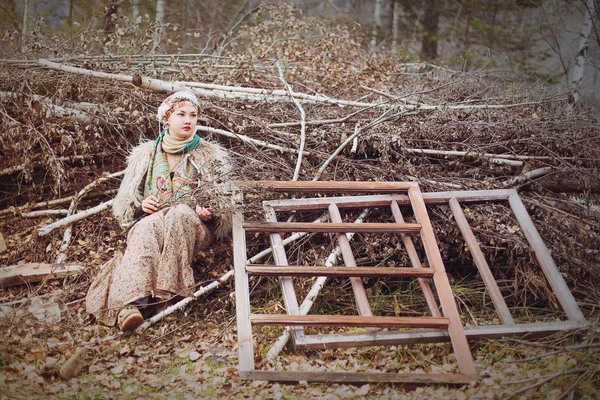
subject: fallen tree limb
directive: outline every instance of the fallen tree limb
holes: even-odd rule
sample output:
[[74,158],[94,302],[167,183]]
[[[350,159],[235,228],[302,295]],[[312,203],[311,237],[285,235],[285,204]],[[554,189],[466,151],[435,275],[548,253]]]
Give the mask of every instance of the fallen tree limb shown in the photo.
[[523,165],[523,161],[517,160],[513,160],[519,158],[519,156],[502,155],[498,155],[486,153],[478,153],[463,151],[450,151],[440,150],[420,149],[406,148],[405,151],[409,153],[416,154],[420,154],[442,156],[477,157],[488,158],[491,163],[500,164],[504,164],[512,166],[519,167]]
[[[8,215],[15,215],[24,210],[30,209],[33,210],[38,209],[44,207],[49,207],[57,205],[71,202],[75,195],[63,198],[57,199],[36,203],[32,205],[28,205],[28,204],[16,207],[12,206],[0,211],[0,218],[6,217]],[[108,195],[116,193],[118,189],[112,189],[98,194],[101,195]]]
[[38,229],[38,236],[44,236],[50,233],[54,230],[63,226],[72,224],[73,223],[84,219],[92,215],[94,215],[106,210],[112,205],[112,199],[108,201],[100,204],[96,206],[81,212],[74,214],[50,224],[42,227]]
[[188,304],[194,300],[207,293],[217,288],[228,281],[234,274],[234,270],[230,270],[219,279],[206,286],[201,287],[200,289],[193,294],[193,296],[187,297],[175,304],[169,307],[163,311],[157,314],[145,322],[137,328],[134,332],[140,332],[146,329],[158,321],[172,313],[184,307]]
[[545,167],[526,172],[514,177],[508,181],[503,184],[504,187],[510,187],[519,184],[541,177],[550,173],[554,169],[551,167]]
[[298,100],[294,97],[294,93],[291,86],[287,82],[284,77],[282,69],[278,61],[277,65],[279,72],[279,77],[281,81],[284,85],[289,95],[292,99],[294,103],[299,110],[301,119],[301,126],[300,143],[298,153],[297,161],[292,180],[294,181],[298,179],[302,161],[302,157],[304,150],[306,139],[306,121],[305,112]]
[[42,216],[59,215],[68,215],[69,211],[66,209],[59,209],[57,210],[46,210],[34,211],[25,213],[21,213],[21,217],[28,218],[33,218]]
[[[26,166],[23,164],[15,166],[6,168],[0,171],[0,176],[5,175],[9,175],[14,173],[19,172],[24,170]],[[67,156],[57,157],[56,160],[61,162],[70,161],[80,160],[84,160],[89,158],[88,156],[80,155],[74,155],[72,156]],[[107,156],[109,153],[100,153],[98,154],[94,154],[94,156]],[[34,166],[39,166],[44,165],[43,163],[34,163]]]
[[[205,132],[209,133],[213,133],[232,138],[237,139],[243,142],[252,144],[261,147],[269,148],[275,150],[283,152],[292,153],[296,154],[299,151],[294,149],[283,147],[265,142],[260,140],[251,138],[245,135],[233,133],[231,132],[215,128],[204,126],[198,126],[197,131]],[[303,151],[302,155],[309,155],[310,153],[306,151]]]

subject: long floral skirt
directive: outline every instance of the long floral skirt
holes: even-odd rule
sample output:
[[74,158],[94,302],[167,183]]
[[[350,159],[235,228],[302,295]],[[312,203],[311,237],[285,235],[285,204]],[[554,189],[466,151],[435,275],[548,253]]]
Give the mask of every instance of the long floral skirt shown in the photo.
[[147,216],[134,225],[127,236],[127,248],[123,255],[118,255],[105,264],[90,286],[86,298],[86,310],[104,324],[111,326],[115,324],[117,315],[122,307],[141,299],[151,296],[159,300],[166,300],[176,295],[190,296],[193,291],[194,280],[191,265],[200,250],[209,246],[211,235],[209,229],[199,218],[193,209],[188,205],[180,204]]

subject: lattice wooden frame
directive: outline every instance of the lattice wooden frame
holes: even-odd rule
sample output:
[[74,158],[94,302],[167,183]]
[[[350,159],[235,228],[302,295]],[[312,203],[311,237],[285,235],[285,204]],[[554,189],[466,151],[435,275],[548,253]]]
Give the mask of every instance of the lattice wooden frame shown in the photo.
[[[395,199],[387,200],[397,222],[380,224],[374,223],[353,224],[343,223],[337,205],[337,200],[346,205],[348,198],[301,199],[302,208],[328,208],[332,223],[278,223],[272,202],[264,203],[268,223],[244,223],[241,211],[234,215],[234,259],[236,279],[236,294],[240,363],[240,374],[243,379],[310,381],[377,382],[381,381],[407,383],[438,383],[461,384],[476,381],[476,371],[467,341],[421,193],[417,183],[331,182],[283,182],[279,183],[268,183],[270,189],[308,192],[312,191],[361,192],[404,192],[403,198],[412,206],[417,223],[405,224]],[[401,374],[377,373],[254,371],[252,324],[289,326],[296,341],[306,339],[301,326],[312,325],[373,327],[380,326],[392,326],[410,328],[433,328],[444,333],[453,345],[460,374]],[[362,283],[358,276],[389,276],[391,268],[357,268],[345,232],[389,232],[402,234],[403,243],[412,245],[407,234],[419,232],[421,237],[430,268],[415,265],[411,268],[395,268],[393,273],[421,279],[421,284],[432,312],[433,317],[377,317],[372,315]],[[331,273],[350,277],[360,316],[301,316],[290,276],[305,275],[310,272],[314,276]],[[280,232],[332,232],[336,233],[346,267],[289,267]],[[288,315],[254,315],[250,314],[248,279],[248,273],[260,275],[279,275]],[[269,232],[276,265],[270,266],[246,265],[245,232]],[[424,282],[423,278],[432,278],[439,296],[444,315],[440,316],[429,285]],[[372,205],[372,196],[365,198],[367,205]],[[366,333],[378,334],[372,329]]]
[[[502,190],[458,191],[427,193],[422,193],[423,199],[426,205],[449,205],[461,231],[502,323],[501,325],[469,327],[464,328],[467,339],[494,338],[525,335],[542,336],[566,330],[586,327],[587,323],[570,291],[515,189]],[[539,264],[567,317],[567,321],[526,323],[515,324],[500,293],[479,246],[462,212],[460,203],[508,202],[527,240],[534,251]],[[439,331],[399,332],[383,332],[347,335],[328,335],[292,336],[296,346],[317,349],[346,347],[354,347],[358,345],[388,345],[448,341],[446,333]],[[338,200],[338,206],[349,207],[363,207],[369,201],[374,206],[386,205],[395,200],[400,205],[408,204],[407,196],[393,194],[391,195],[346,197]],[[275,211],[283,211],[296,209],[306,203],[307,199],[271,201],[264,204]],[[410,246],[405,242],[407,249],[411,254]]]

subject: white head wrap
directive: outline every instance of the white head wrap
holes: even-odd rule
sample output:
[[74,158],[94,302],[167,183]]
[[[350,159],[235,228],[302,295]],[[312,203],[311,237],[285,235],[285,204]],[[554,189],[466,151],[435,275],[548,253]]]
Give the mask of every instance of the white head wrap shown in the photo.
[[158,108],[156,116],[160,124],[161,123],[166,123],[171,113],[177,109],[182,106],[189,105],[185,103],[190,103],[195,106],[199,108],[197,98],[194,93],[186,91],[180,91],[172,94],[165,99]]

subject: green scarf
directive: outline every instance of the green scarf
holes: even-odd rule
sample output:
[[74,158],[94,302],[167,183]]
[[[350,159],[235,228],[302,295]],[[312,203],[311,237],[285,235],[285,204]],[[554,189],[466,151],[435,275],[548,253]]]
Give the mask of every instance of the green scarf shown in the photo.
[[[154,143],[146,177],[144,198],[150,195],[158,197],[160,204],[174,200],[190,193],[194,189],[189,184],[193,182],[192,177],[194,171],[187,165],[182,165],[175,167],[173,180],[171,178],[166,153],[163,149],[162,144],[164,136],[169,134],[167,130],[163,130]],[[191,141],[184,141],[176,153],[186,153],[198,147],[201,139],[196,133]]]

